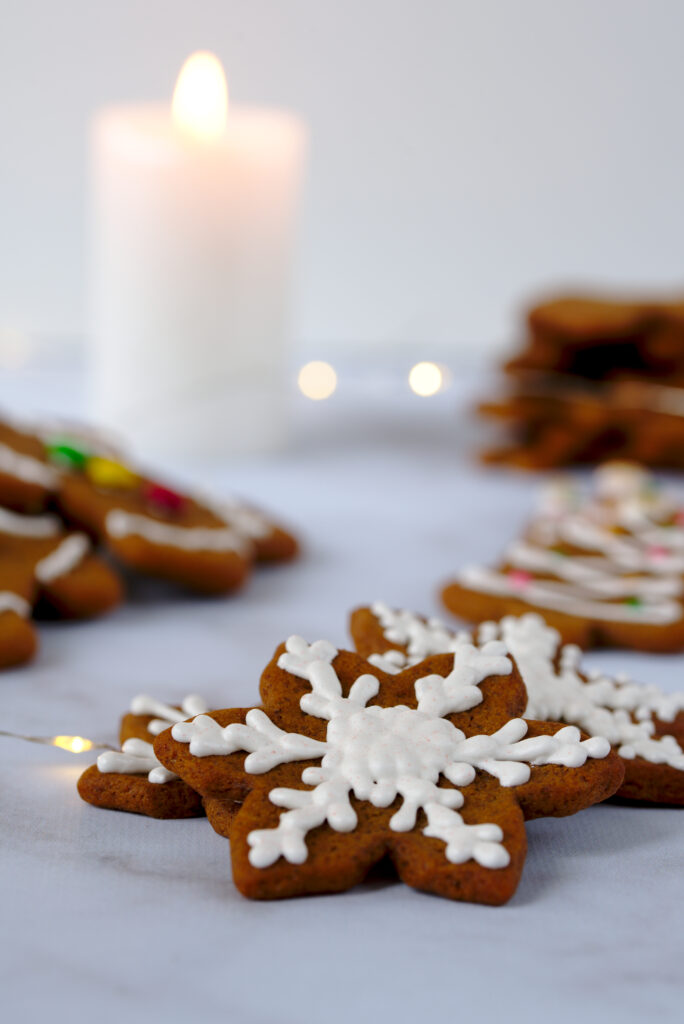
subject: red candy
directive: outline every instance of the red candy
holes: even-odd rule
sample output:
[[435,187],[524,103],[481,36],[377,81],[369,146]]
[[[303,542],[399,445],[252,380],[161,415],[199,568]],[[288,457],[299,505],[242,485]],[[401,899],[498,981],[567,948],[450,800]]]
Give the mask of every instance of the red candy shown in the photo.
[[511,585],[517,589],[524,589],[530,583],[533,578],[531,574],[523,570],[511,570],[508,575]]
[[182,509],[185,503],[184,497],[169,489],[159,484],[153,483],[149,483],[145,485],[143,493],[146,501],[160,509],[167,512],[177,513]]

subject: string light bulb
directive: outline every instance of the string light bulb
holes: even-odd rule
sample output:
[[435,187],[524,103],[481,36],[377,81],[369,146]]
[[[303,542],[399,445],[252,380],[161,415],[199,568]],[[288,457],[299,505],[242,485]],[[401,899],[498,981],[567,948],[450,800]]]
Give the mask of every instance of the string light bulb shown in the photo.
[[308,398],[315,401],[327,399],[334,393],[337,387],[337,373],[329,363],[322,361],[313,361],[304,365],[300,370],[298,376],[298,385],[301,392]]
[[35,736],[16,733],[0,729],[0,736],[11,738],[47,746],[54,746],[75,754],[79,754],[93,749],[112,750],[118,749],[108,744],[94,741],[78,735]]
[[409,386],[414,393],[422,397],[429,397],[439,392],[445,386],[446,378],[444,370],[437,363],[426,361],[415,364],[411,369],[408,376]]
[[52,738],[52,745],[76,754],[91,750],[95,745],[92,741],[80,736],[75,736],[59,735]]

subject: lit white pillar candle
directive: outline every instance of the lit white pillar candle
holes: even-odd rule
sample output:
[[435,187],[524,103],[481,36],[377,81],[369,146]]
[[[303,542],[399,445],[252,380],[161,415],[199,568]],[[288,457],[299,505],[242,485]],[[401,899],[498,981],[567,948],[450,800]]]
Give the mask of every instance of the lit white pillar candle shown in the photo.
[[195,54],[183,65],[171,107],[143,105],[104,109],[95,118],[92,142],[91,292],[92,308],[90,391],[92,414],[99,422],[131,437],[143,454],[163,456],[213,455],[270,450],[281,444],[286,433],[286,339],[294,226],[307,137],[300,119],[283,111],[228,107],[227,87],[220,63],[211,54]]

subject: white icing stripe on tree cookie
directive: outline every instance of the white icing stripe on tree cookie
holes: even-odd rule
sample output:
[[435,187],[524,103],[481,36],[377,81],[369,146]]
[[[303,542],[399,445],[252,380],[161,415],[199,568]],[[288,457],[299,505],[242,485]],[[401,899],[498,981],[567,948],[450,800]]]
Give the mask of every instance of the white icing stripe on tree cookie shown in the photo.
[[0,443],[0,472],[20,480],[25,483],[38,485],[48,489],[53,489],[57,486],[59,479],[59,473],[55,468],[33,457],[19,453],[5,444]]
[[606,558],[613,567],[613,572],[647,572],[655,574],[679,574],[684,572],[684,556],[673,553],[671,541],[678,530],[663,529],[649,532],[649,536],[618,534],[577,513],[557,521],[551,520],[537,520],[530,529],[530,538],[548,548],[557,542],[566,543],[589,552],[596,551]]
[[151,744],[136,738],[125,740],[120,751],[108,751],[98,756],[97,761],[98,770],[102,773],[107,774],[111,773],[122,774],[147,775],[149,783],[164,784],[178,777],[163,766],[156,757]]
[[90,550],[91,545],[87,536],[82,533],[74,533],[65,537],[55,549],[37,563],[34,570],[34,574],[40,583],[47,584],[62,576],[71,572],[80,565]]
[[605,757],[610,749],[607,741],[596,737],[582,742],[577,728],[567,727],[554,734],[526,738],[527,722],[512,719],[494,734],[467,737],[445,715],[472,706],[473,696],[483,699],[477,687],[488,677],[508,674],[513,669],[501,643],[487,643],[480,649],[465,643],[458,644],[450,676],[429,675],[415,681],[416,707],[366,705],[379,692],[380,682],[370,673],[356,678],[346,698],[333,664],[338,651],[325,640],[309,646],[301,637],[291,637],[278,661],[279,668],[309,682],[312,690],[299,698],[302,712],[328,721],[325,742],[281,730],[258,708],[248,712],[244,725],[236,723],[223,727],[207,715],[172,727],[173,739],[189,744],[190,753],[197,757],[246,751],[245,771],[260,774],[285,763],[321,758],[321,766],[304,768],[301,778],[311,789],[272,788],[269,795],[271,802],[286,809],[276,828],[256,830],[248,835],[250,864],[265,869],[281,857],[297,865],[307,860],[306,834],[326,822],[334,831],[351,832],[359,822],[350,795],[379,807],[389,807],[399,795],[403,802],[388,822],[391,830],[404,833],[416,827],[418,810],[423,810],[428,822],[423,834],[445,842],[445,859],[457,864],[472,859],[487,868],[504,868],[510,860],[501,829],[496,824],[466,825],[456,811],[465,801],[460,789],[438,786],[441,775],[458,788],[471,784],[479,768],[509,788],[529,781],[532,765],[557,764],[575,768],[591,757]]
[[12,612],[23,618],[28,618],[31,612],[31,608],[28,602],[22,597],[13,591],[0,591],[0,614],[7,612]]
[[206,713],[210,708],[201,696],[192,694],[184,697],[179,708],[162,702],[148,695],[139,695],[133,698],[129,709],[132,714],[146,716],[153,716],[147,726],[147,731],[153,735],[158,735],[172,724],[184,721],[187,718]]
[[598,598],[615,599],[633,596],[642,597],[678,597],[682,592],[682,580],[672,576],[632,575],[619,575],[617,566],[608,559],[598,556],[585,556],[567,555],[523,541],[515,541],[506,549],[504,558],[509,565],[574,583]]
[[155,545],[172,547],[190,551],[234,552],[243,555],[248,552],[249,546],[243,537],[233,529],[222,527],[184,527],[163,522],[144,515],[128,512],[122,509],[113,509],[107,515],[105,528],[110,537],[120,539],[130,536],[137,536]]
[[[480,643],[501,639],[517,664],[528,693],[528,704],[524,715],[529,718],[563,721],[576,725],[591,734],[597,733],[607,738],[622,756],[630,759],[637,756],[654,763],[662,763],[684,771],[684,752],[673,736],[655,737],[654,717],[668,723],[684,710],[684,692],[667,693],[652,685],[637,684],[626,677],[611,678],[601,673],[593,674],[587,683],[579,673],[581,651],[573,645],[561,646],[561,636],[533,612],[520,617],[508,616],[499,623],[483,623],[479,630]],[[383,610],[382,618],[377,616],[387,640],[406,646],[405,636],[421,637],[421,644],[414,644],[411,655],[396,651],[377,656],[373,663],[384,669],[382,659],[393,655],[390,671],[397,672],[436,653],[447,653],[463,637],[439,623],[434,627],[408,611],[394,611],[377,601],[371,608]],[[561,668],[556,668],[555,660],[560,649]],[[396,638],[399,627],[403,638]]]
[[60,532],[62,525],[56,516],[44,515],[35,516],[18,514],[4,508],[0,508],[0,532],[14,536],[38,538],[45,538],[54,536]]
[[667,625],[679,621],[682,616],[682,606],[674,600],[647,598],[637,603],[602,601],[594,599],[590,591],[585,588],[553,580],[530,578],[520,579],[515,572],[507,573],[473,565],[461,571],[456,581],[465,587],[482,593],[505,597],[514,598],[528,605],[544,608],[591,620],[610,621],[651,625]]

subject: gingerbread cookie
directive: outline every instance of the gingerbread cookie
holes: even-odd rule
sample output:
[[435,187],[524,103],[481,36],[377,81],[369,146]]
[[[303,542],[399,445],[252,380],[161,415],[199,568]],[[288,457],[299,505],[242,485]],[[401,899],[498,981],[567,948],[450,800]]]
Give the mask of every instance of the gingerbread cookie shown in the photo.
[[[581,668],[581,651],[575,645],[562,645],[560,635],[534,613],[519,617],[506,617],[499,623],[484,623],[478,631],[478,643],[502,640],[522,676],[528,699],[524,717],[539,719],[549,718],[572,724],[589,733],[605,736],[624,763],[625,777],[616,797],[684,806],[684,692],[668,694],[653,686],[640,685],[623,676],[613,678],[601,672],[587,672]],[[424,619],[407,611],[394,611],[381,601],[357,610],[351,615],[351,633],[358,651],[373,664],[393,674],[439,653],[455,651],[459,645],[473,643],[469,633],[453,631],[437,619]]]
[[22,663],[32,657],[36,648],[36,634],[29,620],[35,608],[58,618],[90,618],[105,613],[120,601],[122,591],[119,579],[106,563],[93,554],[88,538],[83,533],[67,533],[58,519],[51,515],[28,516],[0,508],[0,668]]
[[122,463],[78,450],[79,460],[70,472],[62,475],[57,498],[59,508],[66,521],[104,543],[122,563],[142,573],[160,577],[204,593],[225,593],[241,586],[249,574],[252,556],[250,543],[207,507],[139,474]]
[[582,738],[578,729],[547,722],[527,722],[519,717],[527,699],[524,688],[503,644],[467,645],[392,675],[379,669],[356,654],[339,650],[323,640],[310,645],[294,636],[278,648],[261,681],[262,708],[220,710],[176,725],[156,737],[154,748],[159,761],[207,798],[208,820],[230,839],[234,882],[243,894],[253,898],[275,898],[344,890],[362,881],[374,865],[387,858],[403,881],[416,888],[455,899],[501,904],[512,896],[521,875],[526,849],[524,818],[573,813],[612,794],[622,782],[623,768],[603,738]]
[[138,738],[151,743],[154,737],[172,725],[198,715],[207,713],[211,708],[200,695],[193,694],[184,697],[179,705],[174,705],[160,701],[148,695],[139,695],[133,698],[129,710],[122,718],[120,728],[120,740],[122,744],[130,738]]
[[201,797],[184,782],[161,766],[154,753],[152,743],[155,737],[175,723],[181,722],[190,716],[207,713],[209,708],[204,699],[197,695],[188,695],[176,706],[147,695],[139,695],[133,698],[128,712],[122,717],[119,736],[121,751],[108,752],[99,756],[96,764],[87,769],[78,782],[78,791],[85,801],[104,808],[138,813],[153,817],[169,819],[201,816],[205,813]]
[[8,507],[24,511],[39,511],[54,503],[70,525],[105,543],[124,564],[143,573],[162,577],[203,593],[223,593],[240,587],[248,575],[253,561],[276,562],[292,560],[299,552],[296,538],[262,511],[238,499],[212,500],[185,495],[127,465],[113,447],[88,430],[47,429],[31,434],[5,422],[0,425],[0,504],[5,493]]
[[596,463],[608,458],[633,458],[649,464],[684,468],[684,302],[619,301],[583,296],[572,296],[551,300],[532,309],[527,316],[527,339],[521,350],[503,366],[508,382],[503,398],[481,404],[480,413],[507,422],[508,442],[484,452],[484,460],[533,469],[576,463]]
[[45,511],[58,485],[59,470],[50,464],[45,446],[38,437],[15,426],[6,421],[0,421],[0,505],[16,512],[36,513]]
[[96,764],[87,769],[80,777],[77,785],[79,794],[83,800],[97,807],[142,814],[151,817],[163,819],[175,819],[201,816],[204,812],[201,797],[180,779],[161,765],[155,756],[151,742],[138,738],[130,738],[124,741],[120,751],[108,751],[98,756]]
[[642,469],[624,464],[609,464],[596,472],[596,494],[585,498],[568,485],[556,485],[544,493],[539,513],[522,538],[508,545],[497,568],[468,566],[442,591],[443,602],[452,613],[473,622],[536,610],[569,642],[582,646],[610,645],[655,651],[676,651],[684,648],[684,531],[679,507],[659,491]]

